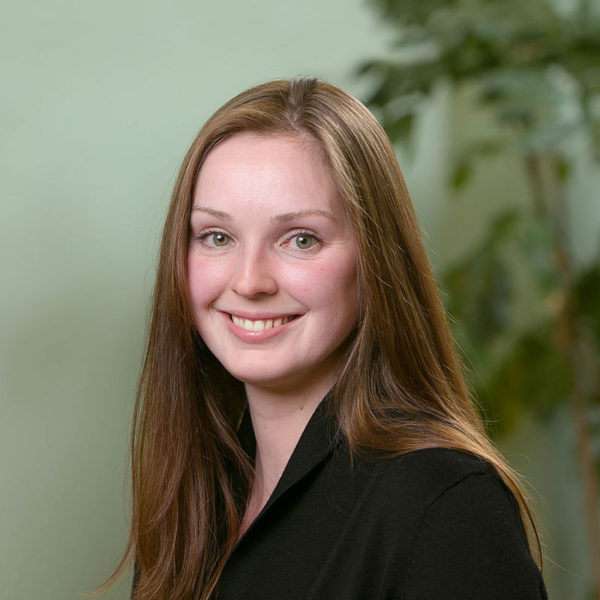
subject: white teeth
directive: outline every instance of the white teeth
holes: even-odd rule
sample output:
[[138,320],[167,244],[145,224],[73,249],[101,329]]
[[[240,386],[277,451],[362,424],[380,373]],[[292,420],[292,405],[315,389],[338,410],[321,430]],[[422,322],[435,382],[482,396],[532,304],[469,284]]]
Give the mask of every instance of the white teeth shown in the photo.
[[261,331],[265,328],[265,324],[264,321],[253,321],[245,319],[244,322],[243,328],[252,331]]
[[234,324],[246,330],[255,332],[276,327],[284,323],[291,321],[294,317],[290,316],[281,318],[264,320],[251,320],[238,317],[232,314],[231,319]]

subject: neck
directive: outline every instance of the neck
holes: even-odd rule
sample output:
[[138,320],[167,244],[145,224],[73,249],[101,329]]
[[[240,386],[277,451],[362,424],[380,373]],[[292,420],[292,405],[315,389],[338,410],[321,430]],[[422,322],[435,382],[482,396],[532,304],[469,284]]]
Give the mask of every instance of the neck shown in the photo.
[[255,461],[256,483],[261,484],[265,491],[270,495],[281,475],[308,422],[322,399],[330,388],[330,381],[320,386],[313,386],[309,392],[294,392],[283,394],[246,385],[246,392],[256,440],[256,454]]
[[296,389],[288,393],[283,393],[246,384],[246,391],[256,442],[255,475],[243,528],[244,531],[263,508],[274,490],[308,422],[319,404],[333,383],[328,380],[318,385],[312,385],[310,391]]

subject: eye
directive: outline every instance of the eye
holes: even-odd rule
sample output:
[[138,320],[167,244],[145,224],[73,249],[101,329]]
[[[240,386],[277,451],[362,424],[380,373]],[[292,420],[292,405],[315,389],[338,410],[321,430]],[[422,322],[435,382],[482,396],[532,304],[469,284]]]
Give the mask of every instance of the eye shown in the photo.
[[201,241],[200,242],[204,245],[210,248],[220,248],[228,246],[232,241],[231,236],[223,231],[217,230],[210,230],[193,237]]
[[230,236],[224,233],[220,232],[215,232],[208,235],[208,239],[210,240],[210,243],[216,247],[222,247],[227,245],[231,240]]
[[307,232],[303,232],[295,235],[291,238],[294,245],[297,249],[304,250],[310,249],[319,243],[319,240],[313,235]]

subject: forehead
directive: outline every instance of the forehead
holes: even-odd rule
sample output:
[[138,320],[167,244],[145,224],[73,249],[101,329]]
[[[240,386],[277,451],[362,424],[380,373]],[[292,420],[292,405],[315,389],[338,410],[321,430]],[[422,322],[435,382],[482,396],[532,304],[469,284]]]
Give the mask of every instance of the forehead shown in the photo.
[[342,205],[332,172],[317,142],[308,135],[264,135],[245,132],[231,136],[219,144],[208,153],[200,169],[194,188],[194,201],[203,203],[218,203],[242,197],[258,204],[275,197],[283,205],[294,203],[315,205],[320,204],[339,209]]

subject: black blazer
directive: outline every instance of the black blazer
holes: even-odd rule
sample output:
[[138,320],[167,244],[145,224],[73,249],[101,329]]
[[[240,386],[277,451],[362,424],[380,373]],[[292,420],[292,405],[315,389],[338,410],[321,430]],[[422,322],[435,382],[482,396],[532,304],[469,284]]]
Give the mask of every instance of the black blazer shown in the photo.
[[[469,453],[439,448],[415,451],[397,458],[372,460],[351,456],[343,443],[334,441],[324,401],[312,416],[274,492],[263,510],[239,541],[228,560],[214,596],[216,600],[538,600],[548,598],[540,573],[530,554],[517,503],[492,466]],[[252,456],[255,444],[250,419],[246,416],[239,431],[242,444]]]

